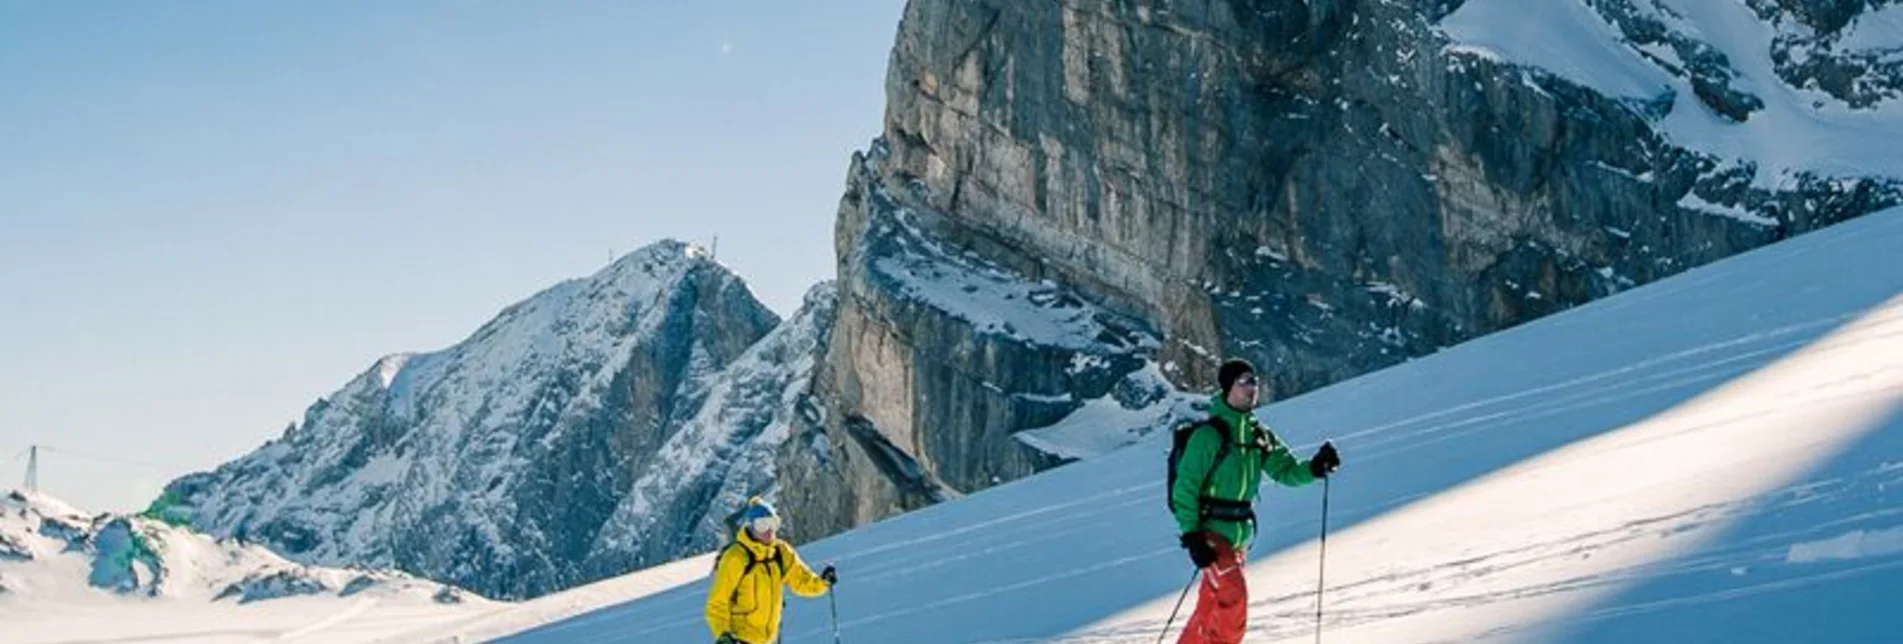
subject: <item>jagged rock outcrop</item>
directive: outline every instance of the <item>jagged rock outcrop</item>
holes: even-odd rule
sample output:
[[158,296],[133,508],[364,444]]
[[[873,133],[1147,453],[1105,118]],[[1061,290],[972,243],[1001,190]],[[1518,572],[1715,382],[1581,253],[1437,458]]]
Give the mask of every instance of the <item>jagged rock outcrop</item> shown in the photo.
[[[841,302],[831,350],[816,386],[831,405],[825,424],[806,430],[833,449],[826,458],[789,454],[785,473],[804,521],[837,530],[1057,463],[1018,434],[1061,418],[1151,364],[1181,388],[1206,387],[1220,355],[1243,355],[1263,366],[1275,396],[1290,396],[1899,201],[1894,177],[1834,174],[1701,148],[1671,128],[1692,109],[1734,125],[1782,109],[1731,42],[1688,27],[1706,19],[1657,0],[1575,0],[1567,17],[1620,56],[1653,61],[1634,92],[1507,59],[1449,36],[1441,21],[1482,22],[1493,9],[1452,0],[1170,1],[1159,2],[914,0],[908,3],[889,65],[884,133],[852,165],[836,228]],[[1795,15],[1827,41],[1865,9],[1852,3],[1753,0],[1770,29]],[[1041,320],[1044,336],[998,322],[997,309]]]
[[944,243],[943,221],[930,210],[913,210],[875,179],[888,158],[882,145],[870,155],[856,156],[838,221],[840,304],[828,349],[815,377],[814,394],[826,411],[802,424],[780,460],[785,507],[813,535],[822,535],[1017,478],[1065,462],[1066,458],[1020,440],[1021,430],[1054,424],[1092,399],[1111,399],[1136,410],[1164,401],[1170,392],[1159,386],[1146,386],[1141,368],[1158,349],[1158,336],[1151,325],[1080,299],[1076,293],[1017,268]]

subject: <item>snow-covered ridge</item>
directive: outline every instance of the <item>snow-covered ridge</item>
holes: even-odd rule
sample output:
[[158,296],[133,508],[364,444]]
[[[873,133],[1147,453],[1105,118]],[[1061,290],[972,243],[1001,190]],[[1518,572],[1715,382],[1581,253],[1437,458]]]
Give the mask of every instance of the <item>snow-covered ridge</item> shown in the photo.
[[[1861,50],[1879,42],[1894,26],[1898,5],[1867,11],[1839,34],[1820,34],[1765,0],[1470,0],[1438,23],[1459,49],[1540,68],[1608,95],[1646,101],[1667,97],[1670,109],[1654,119],[1655,128],[1675,144],[1731,162],[1754,165],[1753,185],[1778,189],[1806,173],[1820,177],[1903,177],[1903,156],[1894,152],[1903,135],[1903,92],[1871,90],[1874,98],[1845,100],[1790,70],[1807,56],[1828,54],[1835,47]],[[1903,88],[1903,66],[1887,68],[1871,68],[1865,83],[1893,83]]]
[[[458,345],[440,352],[386,356],[360,378],[386,383],[396,411],[405,418],[416,417],[416,386],[439,387],[444,379],[472,380],[478,383],[501,383],[513,375],[580,359],[599,358],[600,349],[617,347],[609,338],[617,336],[634,339],[654,332],[659,319],[645,313],[665,309],[663,299],[696,266],[712,266],[712,262],[700,248],[674,240],[665,240],[634,251],[588,277],[566,280],[508,307]],[[459,414],[472,415],[474,399],[457,399]],[[595,373],[597,383],[613,374]],[[469,374],[471,365],[486,368]]]
[[0,497],[0,578],[5,578],[6,594],[15,600],[31,599],[41,594],[68,595],[83,587],[93,593],[162,600],[251,602],[309,595],[384,597],[401,596],[447,603],[486,600],[465,591],[394,571],[312,567],[289,561],[259,545],[215,538],[173,525],[152,515],[88,515],[46,495],[15,490]]
[[388,570],[313,567],[288,561],[258,544],[215,538],[167,523],[180,518],[157,507],[140,515],[87,514],[44,494],[15,491],[0,495],[0,640],[10,644],[71,644],[81,642],[191,642],[195,644],[236,644],[265,641],[294,641],[303,644],[364,644],[383,636],[439,629],[463,619],[506,607],[463,590]]
[[980,333],[1001,335],[1036,344],[1074,349],[1091,348],[1108,329],[1097,319],[1102,313],[1095,305],[1076,299],[1052,283],[1036,281],[987,261],[976,254],[952,250],[919,228],[921,214],[901,205],[874,224],[878,243],[891,250],[872,262],[874,270],[897,283],[901,292],[968,322]]

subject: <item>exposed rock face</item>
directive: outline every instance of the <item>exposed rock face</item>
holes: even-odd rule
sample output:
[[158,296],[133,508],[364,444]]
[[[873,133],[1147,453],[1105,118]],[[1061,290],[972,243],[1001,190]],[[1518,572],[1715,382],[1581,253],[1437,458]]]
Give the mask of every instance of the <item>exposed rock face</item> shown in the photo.
[[[1463,8],[1462,1],[1220,0],[1149,2],[913,0],[907,6],[888,72],[885,133],[853,163],[837,226],[841,299],[838,324],[817,388],[831,406],[825,425],[806,429],[833,453],[785,460],[800,518],[827,533],[1027,473],[1053,463],[1015,434],[1058,419],[1153,361],[1179,387],[1207,387],[1220,355],[1242,355],[1262,366],[1276,396],[1290,396],[1893,203],[1899,194],[1893,179],[1790,173],[1767,187],[1755,162],[1682,147],[1661,130],[1672,110],[1701,109],[1740,124],[1767,105],[1722,48],[1683,27],[1690,19],[1653,0],[1593,0],[1579,10],[1689,90],[1636,97],[1607,95],[1570,78],[1456,46],[1436,23]],[[987,287],[944,298],[914,283],[963,270],[1035,290],[1049,318],[1094,324],[1045,337],[1011,330],[962,309],[997,307]],[[1866,9],[1861,3],[1752,0],[1766,22],[1802,21],[1827,40]]]
[[237,602],[242,604],[271,599],[321,594],[334,590],[325,586],[321,580],[301,575],[292,570],[277,570],[250,574],[230,584],[214,597],[214,601],[235,597]]
[[584,566],[593,570],[623,570],[635,561],[641,566],[663,563],[684,555],[709,550],[730,537],[721,519],[734,508],[741,507],[749,496],[786,494],[776,477],[775,459],[795,428],[818,417],[821,407],[810,392],[814,368],[823,357],[835,316],[836,293],[831,282],[812,288],[793,317],[772,330],[714,377],[696,413],[668,436],[659,449],[645,456],[636,467],[639,475],[598,536]]
[[5,533],[0,533],[0,561],[31,561],[36,557],[31,550],[27,548],[22,539]]
[[156,597],[169,574],[163,558],[148,545],[152,540],[125,517],[115,517],[105,521],[88,538],[86,546],[95,553],[89,572],[88,581],[92,586],[122,594],[141,594]]
[[813,389],[825,412],[803,424],[782,455],[783,506],[810,535],[822,535],[1023,476],[1066,460],[1015,439],[1019,430],[1054,424],[1089,399],[1112,396],[1134,408],[1160,401],[1168,392],[1124,384],[1158,348],[1155,331],[1143,322],[1079,299],[1075,291],[1039,280],[1035,274],[949,246],[950,224],[930,210],[913,210],[878,181],[887,150],[879,144],[870,156],[856,155],[839,219],[840,305],[831,340]]

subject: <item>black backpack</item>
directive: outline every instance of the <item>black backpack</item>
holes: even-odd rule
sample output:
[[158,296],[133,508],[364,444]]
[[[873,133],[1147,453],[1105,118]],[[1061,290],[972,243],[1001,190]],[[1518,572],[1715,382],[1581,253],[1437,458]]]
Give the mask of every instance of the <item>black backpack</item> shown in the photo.
[[1173,430],[1173,441],[1167,463],[1167,480],[1165,491],[1167,506],[1173,515],[1177,509],[1173,496],[1173,492],[1178,473],[1177,468],[1187,444],[1196,431],[1205,428],[1212,428],[1217,430],[1221,439],[1209,472],[1205,473],[1205,478],[1213,474],[1231,452],[1234,441],[1231,429],[1226,421],[1219,417],[1212,415],[1205,418],[1177,425]]

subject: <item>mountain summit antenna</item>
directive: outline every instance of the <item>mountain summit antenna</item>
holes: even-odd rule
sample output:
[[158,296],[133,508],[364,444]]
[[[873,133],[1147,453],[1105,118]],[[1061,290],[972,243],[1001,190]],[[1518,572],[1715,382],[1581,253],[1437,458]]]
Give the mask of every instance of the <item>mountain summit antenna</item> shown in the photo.
[[27,492],[37,492],[38,484],[38,461],[39,445],[32,445],[29,449],[29,455],[25,478],[24,487]]

